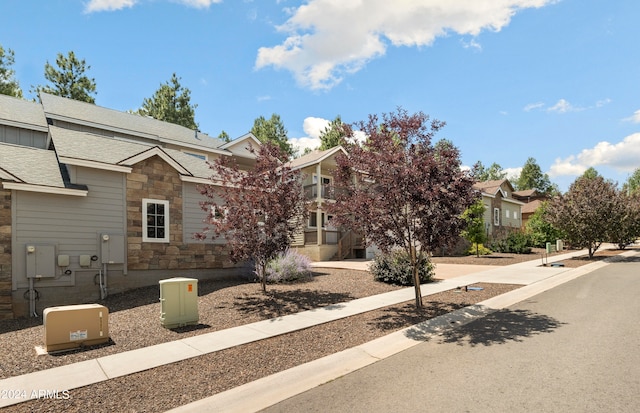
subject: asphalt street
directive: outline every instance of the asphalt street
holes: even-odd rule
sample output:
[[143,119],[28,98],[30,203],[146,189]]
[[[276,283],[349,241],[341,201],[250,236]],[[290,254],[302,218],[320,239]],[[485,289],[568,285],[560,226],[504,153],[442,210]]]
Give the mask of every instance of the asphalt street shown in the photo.
[[636,412],[640,410],[640,259],[637,255],[622,262],[614,263],[481,319],[431,338],[424,343],[270,407],[263,412],[409,412]]

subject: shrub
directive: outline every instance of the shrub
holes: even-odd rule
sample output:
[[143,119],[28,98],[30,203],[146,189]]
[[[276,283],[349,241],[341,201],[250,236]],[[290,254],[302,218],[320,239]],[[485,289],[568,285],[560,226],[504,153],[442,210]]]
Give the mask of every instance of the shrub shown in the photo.
[[473,244],[467,249],[466,254],[469,255],[486,255],[491,254],[492,251],[488,248],[481,244]]
[[531,241],[528,235],[521,231],[511,231],[506,237],[493,240],[489,245],[490,249],[495,252],[510,253],[523,254],[527,254],[531,253]]
[[[383,253],[376,255],[370,269],[376,281],[406,286],[413,285],[413,270],[409,256],[404,250],[395,250],[387,254]],[[422,259],[419,263],[419,274],[420,284],[424,283],[431,282],[434,274],[434,267],[426,255]]]
[[274,259],[268,263],[265,270],[266,280],[269,283],[289,282],[301,280],[305,280],[311,278],[310,262],[311,262],[310,258],[291,249],[287,249],[285,252],[281,253]]

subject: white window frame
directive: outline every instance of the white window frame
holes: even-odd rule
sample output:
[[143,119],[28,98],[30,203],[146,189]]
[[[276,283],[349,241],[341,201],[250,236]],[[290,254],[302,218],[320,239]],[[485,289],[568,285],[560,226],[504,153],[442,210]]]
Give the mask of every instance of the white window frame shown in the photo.
[[[144,198],[146,199],[142,199],[142,224],[143,228],[142,235],[142,242],[163,243],[170,243],[170,216],[169,201],[165,200],[148,199]],[[148,206],[151,204],[164,205],[164,238],[152,237],[148,237]]]
[[494,208],[494,226],[500,226],[500,209],[498,208]]

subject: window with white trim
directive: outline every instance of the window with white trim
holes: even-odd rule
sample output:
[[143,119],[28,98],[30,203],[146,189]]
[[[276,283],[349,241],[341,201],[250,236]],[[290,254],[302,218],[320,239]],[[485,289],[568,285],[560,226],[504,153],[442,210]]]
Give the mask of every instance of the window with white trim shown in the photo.
[[495,226],[499,226],[500,224],[500,209],[498,208],[494,208],[494,224]]
[[142,201],[143,242],[148,242],[169,243],[169,201],[164,200],[144,199]]

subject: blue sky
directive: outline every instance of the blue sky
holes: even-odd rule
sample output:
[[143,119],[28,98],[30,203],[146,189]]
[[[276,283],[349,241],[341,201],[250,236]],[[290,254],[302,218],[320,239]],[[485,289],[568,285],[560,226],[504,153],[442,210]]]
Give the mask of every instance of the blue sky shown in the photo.
[[517,170],[531,156],[563,191],[588,167],[594,167],[605,177],[623,183],[640,164],[640,55],[638,51],[640,4],[637,0],[365,0],[172,0],[25,0],[1,2],[0,45],[15,52],[15,74],[27,98],[32,85],[44,85],[44,62],[54,63],[57,54],[72,51],[92,68],[86,73],[97,81],[96,104],[118,110],[136,109],[176,72],[190,92],[200,130],[216,137],[223,129],[233,138],[248,133],[257,117],[279,113],[293,142],[301,147],[318,145],[318,133],[337,115],[349,123],[402,107],[411,112],[421,111],[448,124],[436,137],[450,139],[461,151],[463,165],[499,163],[505,170]]

